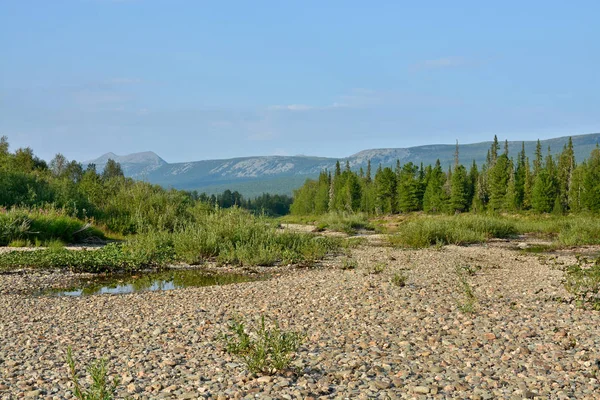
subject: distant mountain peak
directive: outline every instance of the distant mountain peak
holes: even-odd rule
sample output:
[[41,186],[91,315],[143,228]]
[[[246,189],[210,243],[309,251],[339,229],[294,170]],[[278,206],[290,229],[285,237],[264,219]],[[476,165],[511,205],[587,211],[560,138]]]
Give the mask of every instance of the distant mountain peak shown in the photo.
[[88,163],[104,164],[110,159],[111,159],[122,164],[168,164],[162,158],[155,153],[151,151],[144,151],[146,152],[141,152],[120,156],[112,152],[107,153],[101,156],[94,160],[89,161]]

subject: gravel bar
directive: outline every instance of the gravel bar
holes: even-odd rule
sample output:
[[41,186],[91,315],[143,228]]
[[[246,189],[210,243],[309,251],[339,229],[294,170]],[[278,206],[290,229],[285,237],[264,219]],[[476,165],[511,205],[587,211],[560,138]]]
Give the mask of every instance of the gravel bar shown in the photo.
[[[600,312],[576,307],[562,286],[562,266],[575,262],[574,254],[532,255],[492,245],[419,250],[404,250],[387,247],[365,246],[350,250],[359,267],[351,270],[340,270],[345,255],[329,261],[327,265],[311,269],[298,268],[265,281],[124,295],[100,295],[78,298],[33,296],[27,292],[73,279],[69,274],[31,272],[0,274],[0,398],[73,399],[65,356],[66,347],[71,346],[80,369],[96,358],[107,357],[110,373],[121,379],[116,398],[151,399],[348,399],[525,399],[600,399]],[[242,363],[225,352],[219,338],[235,315],[257,320],[263,314],[278,321],[284,328],[305,332],[306,339],[293,361],[294,370],[277,376],[259,376],[248,373]],[[477,299],[474,314],[460,312],[458,305],[464,297],[455,268],[463,266]],[[400,287],[391,283],[394,274],[407,274],[406,286]]]

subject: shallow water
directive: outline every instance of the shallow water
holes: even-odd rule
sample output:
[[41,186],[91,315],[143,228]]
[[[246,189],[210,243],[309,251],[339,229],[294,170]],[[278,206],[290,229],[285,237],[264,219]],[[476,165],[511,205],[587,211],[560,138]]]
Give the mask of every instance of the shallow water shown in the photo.
[[40,295],[65,296],[85,296],[103,294],[122,294],[152,291],[160,291],[171,290],[189,287],[195,287],[232,284],[267,279],[265,275],[251,275],[228,273],[214,274],[199,270],[188,269],[186,270],[174,270],[155,272],[142,272],[134,274],[120,274],[106,275],[82,280],[76,285],[66,288],[55,288],[41,292]]

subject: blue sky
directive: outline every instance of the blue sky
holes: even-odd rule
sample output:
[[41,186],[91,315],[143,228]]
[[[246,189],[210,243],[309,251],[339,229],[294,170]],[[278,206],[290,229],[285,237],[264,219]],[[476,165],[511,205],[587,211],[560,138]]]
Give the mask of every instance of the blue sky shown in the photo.
[[500,139],[530,140],[600,131],[600,2],[594,1],[452,1],[258,1],[108,0],[0,0],[0,135],[8,135],[12,148],[29,146],[46,160],[60,151],[70,159],[87,160],[110,151],[120,154],[152,150],[170,162],[254,155],[297,154],[343,157],[367,148],[412,146],[436,143],[467,143],[490,140],[496,133]]

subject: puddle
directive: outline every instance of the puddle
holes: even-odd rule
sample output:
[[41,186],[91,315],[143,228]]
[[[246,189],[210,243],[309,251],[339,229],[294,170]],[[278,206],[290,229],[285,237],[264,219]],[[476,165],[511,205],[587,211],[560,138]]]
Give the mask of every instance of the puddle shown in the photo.
[[67,288],[54,288],[43,291],[39,295],[64,296],[87,296],[101,294],[122,294],[152,291],[163,291],[191,287],[198,287],[248,282],[267,279],[266,275],[254,275],[227,273],[214,274],[199,270],[173,270],[157,272],[151,272],[132,274],[122,274],[104,275],[88,279],[82,279],[77,284]]

